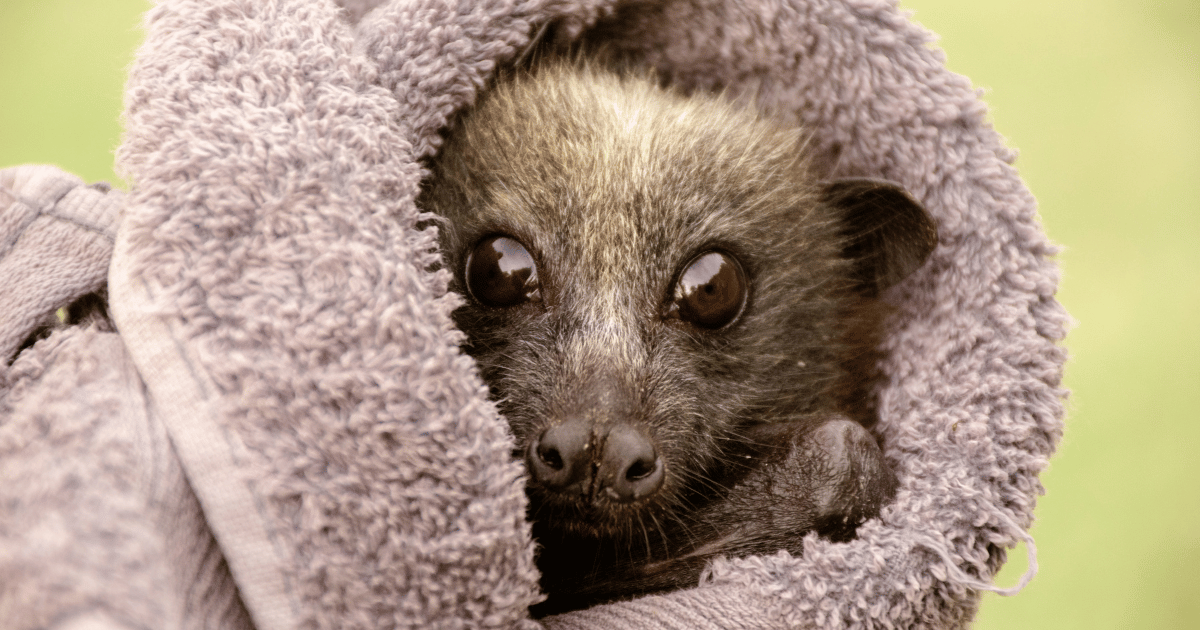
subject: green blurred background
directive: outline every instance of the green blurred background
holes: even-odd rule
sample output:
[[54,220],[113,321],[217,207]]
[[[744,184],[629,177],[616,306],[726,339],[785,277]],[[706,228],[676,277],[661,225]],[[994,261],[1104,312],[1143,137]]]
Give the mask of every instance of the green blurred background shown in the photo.
[[[1112,0],[903,0],[918,21],[939,34],[951,68],[984,87],[996,126],[1021,153],[1018,168],[1038,199],[1047,233],[1063,247],[1061,300],[1079,322],[1066,341],[1072,355],[1065,382],[1072,391],[1065,440],[1043,479],[1048,492],[1039,504],[1033,533],[1038,543],[1040,574],[1018,597],[986,596],[976,628],[1200,628],[1200,426],[1196,411],[1200,406],[1200,1],[1119,2]],[[29,162],[52,162],[89,180],[115,180],[111,155],[119,140],[121,96],[125,68],[141,38],[139,23],[145,0],[0,0],[0,166]],[[996,581],[1014,585],[1025,567],[1020,549]]]

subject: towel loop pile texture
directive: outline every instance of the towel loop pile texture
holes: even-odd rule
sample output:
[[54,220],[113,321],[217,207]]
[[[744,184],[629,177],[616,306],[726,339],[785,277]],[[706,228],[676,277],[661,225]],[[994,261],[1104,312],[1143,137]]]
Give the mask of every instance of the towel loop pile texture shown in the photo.
[[[948,71],[930,36],[887,0],[346,0],[164,0],[147,14],[147,35],[126,87],[126,135],[117,159],[132,188],[128,195],[92,189],[52,168],[0,170],[0,359],[0,617],[12,628],[534,628],[526,609],[539,598],[520,467],[511,457],[511,440],[470,359],[460,353],[434,231],[414,204],[426,159],[435,154],[450,120],[549,22],[559,38],[601,40],[686,90],[721,90],[808,128],[828,175],[876,177],[900,182],[938,221],[940,244],[925,267],[884,296],[896,309],[886,343],[878,429],[901,482],[896,500],[846,544],[806,538],[805,552],[716,561],[696,588],[547,618],[547,628],[943,628],[967,625],[998,568],[1008,548],[1028,537],[1041,472],[1061,436],[1064,312],[1054,299],[1058,273],[1030,196],[969,81]],[[13,358],[22,340],[55,310],[102,285],[106,271],[114,331],[94,324],[61,330]]]

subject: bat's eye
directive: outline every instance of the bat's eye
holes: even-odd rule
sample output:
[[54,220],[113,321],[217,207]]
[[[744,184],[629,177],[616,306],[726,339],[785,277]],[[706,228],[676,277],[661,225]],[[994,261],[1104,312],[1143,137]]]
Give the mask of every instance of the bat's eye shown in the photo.
[[668,317],[675,317],[699,327],[709,329],[721,328],[735,320],[742,310],[748,293],[746,276],[737,261],[730,256],[720,252],[711,251],[697,256],[686,265],[674,287],[673,300],[667,312]]
[[540,299],[539,284],[536,265],[532,256],[520,242],[508,236],[490,236],[477,243],[468,256],[465,268],[465,282],[472,296],[482,304],[493,307],[508,307]]

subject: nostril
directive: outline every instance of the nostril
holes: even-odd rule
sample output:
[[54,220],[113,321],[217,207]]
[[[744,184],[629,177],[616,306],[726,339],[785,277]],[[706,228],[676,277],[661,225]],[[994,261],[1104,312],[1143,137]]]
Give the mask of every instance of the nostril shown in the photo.
[[639,459],[632,464],[627,471],[625,477],[629,481],[635,481],[643,479],[651,475],[655,470],[657,460],[643,459]]
[[557,471],[562,470],[564,466],[563,460],[559,451],[555,448],[542,445],[537,448],[537,454],[542,463],[546,464],[550,469]]
[[658,456],[654,442],[640,430],[628,425],[613,426],[605,438],[599,473],[599,485],[610,499],[620,502],[632,502],[655,494],[662,485],[665,477],[663,460]]
[[589,423],[572,419],[549,428],[533,443],[529,446],[526,456],[531,474],[536,482],[547,489],[563,492],[574,492],[584,488],[573,489],[575,485],[589,477],[590,468],[588,464],[589,450],[588,445],[591,439],[591,428]]

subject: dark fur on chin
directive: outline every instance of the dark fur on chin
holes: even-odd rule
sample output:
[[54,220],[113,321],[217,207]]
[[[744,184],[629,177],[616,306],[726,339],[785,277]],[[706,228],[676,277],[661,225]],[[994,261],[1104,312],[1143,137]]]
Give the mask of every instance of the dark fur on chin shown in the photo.
[[[802,550],[802,535],[809,531],[844,540],[891,497],[896,481],[866,429],[874,423],[873,387],[883,309],[862,279],[890,276],[863,272],[860,261],[845,254],[863,241],[840,199],[814,178],[804,153],[805,135],[717,97],[676,95],[646,75],[618,74],[585,62],[548,62],[500,79],[452,129],[420,199],[424,208],[446,218],[440,235],[446,264],[455,272],[453,289],[467,295],[463,269],[473,246],[490,235],[507,235],[523,244],[537,264],[540,299],[505,308],[489,307],[470,297],[453,315],[516,439],[519,458],[548,427],[573,416],[595,424],[634,423],[651,438],[666,468],[660,490],[633,501],[613,501],[601,493],[573,497],[530,483],[530,509],[548,601],[534,612],[545,614],[644,593],[695,585],[706,562],[716,556]],[[750,286],[746,305],[732,324],[709,331],[663,315],[681,268],[699,252],[721,251],[739,260]]]

